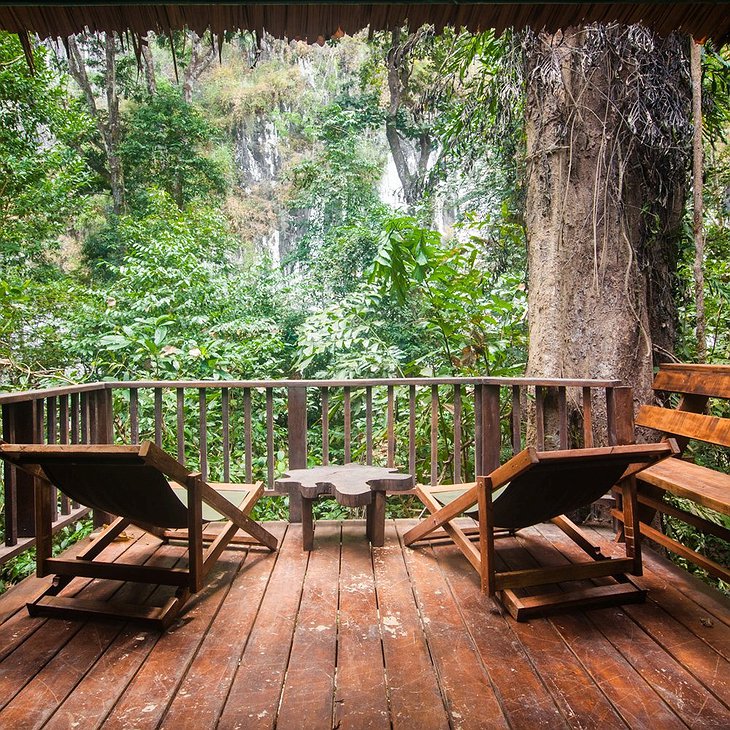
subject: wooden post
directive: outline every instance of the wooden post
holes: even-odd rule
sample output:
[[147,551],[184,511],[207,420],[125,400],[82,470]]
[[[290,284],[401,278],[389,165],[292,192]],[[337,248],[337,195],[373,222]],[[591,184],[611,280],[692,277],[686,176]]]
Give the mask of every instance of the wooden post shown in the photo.
[[[89,401],[89,430],[90,444],[113,444],[113,407],[112,390],[105,388],[99,390],[88,393]],[[94,526],[99,527],[113,523],[116,516],[100,510],[94,510],[93,515]]]
[[[634,429],[634,419],[633,388],[624,386],[606,389],[608,441],[610,446],[630,444],[635,442]],[[614,526],[617,542],[623,542],[625,538],[625,524],[614,520]],[[623,510],[626,506],[623,497],[624,491],[619,491],[616,495],[619,509]]]
[[[5,515],[6,545],[11,546],[17,544],[18,537],[32,537],[35,533],[35,502],[34,487],[35,479],[25,471],[10,466],[6,463],[4,467],[5,501]],[[8,442],[22,444],[41,443],[43,439],[42,429],[39,433],[37,409],[42,407],[42,401],[29,400],[21,402],[6,404],[2,406],[3,418],[3,438]]]
[[607,407],[608,441],[610,445],[624,445],[634,443],[635,439],[634,432],[634,414],[633,389],[627,385],[606,389]]
[[481,456],[482,475],[487,475],[500,465],[501,435],[500,412],[500,387],[495,385],[482,386],[481,409]]
[[[287,392],[288,400],[287,404],[288,430],[289,469],[305,469],[307,465],[307,406],[306,387],[289,387]],[[289,496],[289,522],[302,522],[302,499],[299,489],[291,489]]]

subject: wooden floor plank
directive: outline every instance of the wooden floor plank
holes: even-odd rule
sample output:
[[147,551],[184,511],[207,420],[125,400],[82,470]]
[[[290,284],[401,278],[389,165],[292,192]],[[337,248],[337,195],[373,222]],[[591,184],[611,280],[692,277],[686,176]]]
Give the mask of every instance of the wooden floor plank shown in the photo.
[[[28,683],[41,673],[46,665],[83,627],[82,622],[62,620],[55,618],[35,618],[23,613],[19,613],[4,623],[4,631],[13,625],[15,641],[23,638],[9,655],[5,656],[0,664],[0,708],[4,708]],[[82,579],[73,581],[63,590],[62,595],[75,595],[80,592],[87,597],[106,601],[120,589],[120,583],[96,580]],[[149,546],[146,537],[136,533],[138,539],[117,543],[109,546],[107,555],[110,560],[123,555],[133,557],[146,554]]]
[[[24,604],[22,610],[14,611],[4,622],[0,631],[0,662],[26,640],[29,636],[46,623],[47,617],[30,617]],[[138,530],[132,534],[132,539],[115,542],[107,548],[104,554],[105,559],[113,560],[121,556],[134,545],[136,541],[143,540],[147,544],[156,540]],[[79,593],[92,583],[91,579],[76,578],[62,591],[62,595],[75,595]],[[30,591],[23,590],[24,597],[30,595],[35,599],[42,591],[35,593],[35,589],[41,586],[46,581],[32,576],[27,579],[34,588]]]
[[[125,627],[123,623],[111,621],[87,621],[82,624],[81,628],[16,697],[0,713],[0,727],[39,728],[48,720],[67,697],[91,672],[98,659],[105,654],[111,644]],[[139,539],[124,554],[125,558],[156,567],[174,567],[179,561],[179,550],[162,546],[150,555],[149,546]],[[136,603],[144,601],[156,588],[148,585],[108,583],[111,588],[119,587],[113,595],[113,600]],[[51,619],[43,630],[53,632],[56,620]],[[85,719],[84,728],[92,726]]]
[[368,728],[389,730],[390,724],[385,675],[373,568],[369,543],[361,534],[364,527],[358,520],[343,525],[339,590],[339,620],[334,725],[342,730]]
[[[605,695],[547,619],[534,619],[527,623],[518,623],[505,616],[502,620],[506,620],[517,641],[517,646],[522,648],[560,712],[564,721],[572,728],[626,728],[625,724]],[[498,540],[497,555],[501,571],[507,568],[501,557],[508,557],[514,552],[519,560],[522,550],[515,538],[505,538]],[[476,574],[466,560],[461,556],[462,569]],[[458,570],[459,556],[453,555],[453,571]],[[511,662],[515,652],[513,648],[507,652]],[[443,547],[438,547],[433,550],[438,556]]]
[[[185,727],[193,720],[199,728],[215,727],[229,693],[231,685],[267,587],[270,576],[279,554],[261,550],[250,550],[234,579],[230,590],[226,596],[214,622],[199,649],[162,722],[162,727],[173,730]],[[269,528],[279,541],[283,539],[286,527],[282,522]]]
[[[645,559],[644,575],[633,579],[639,586],[649,591],[648,603],[660,607],[662,611],[673,618],[718,653],[726,660],[730,660],[730,626],[716,619],[715,616],[674,586],[675,581],[658,575]],[[616,555],[624,550],[623,546],[612,541],[605,531],[591,530],[591,539],[601,546],[602,551],[608,555]],[[678,639],[673,630],[663,633],[663,641],[667,647]],[[726,601],[726,613],[730,614],[730,601]]]
[[[509,727],[504,714],[476,649],[460,616],[456,602],[441,572],[432,548],[422,547],[414,550],[404,548],[405,560],[425,625],[425,632],[438,673],[441,690],[446,700],[449,713],[455,724],[461,729],[492,727]],[[401,539],[412,523],[398,521],[398,532]]]
[[301,525],[290,525],[279,549],[279,554],[264,597],[257,615],[219,721],[219,727],[228,730],[235,728],[245,728],[251,730],[274,727],[283,684],[285,678],[309,554],[302,550],[302,536]]
[[341,523],[316,522],[315,537],[315,549],[310,556],[278,717],[277,726],[280,730],[297,730],[301,728],[330,728],[332,723],[336,658],[337,652],[338,586],[340,562]]
[[[691,727],[707,727],[730,726],[730,666],[726,660],[657,607],[649,604],[602,609],[588,614],[590,620],[620,652],[675,712]],[[570,560],[579,559],[581,550],[558,529],[540,525],[537,529],[546,538],[544,551],[553,551],[557,549]],[[662,635],[672,637],[669,641],[678,657],[672,654],[661,640]]]
[[[562,641],[585,669],[594,685],[600,689],[629,727],[650,727],[654,724],[663,728],[682,728],[684,724],[643,679],[623,656],[585,617],[585,612],[574,611],[551,619],[536,619],[529,623],[543,622],[552,624]],[[547,559],[543,553],[545,542],[533,527],[519,532],[517,542],[525,549],[504,555],[509,569],[522,569],[545,565],[562,564],[552,553]],[[560,590],[554,586],[544,586],[541,590],[548,592]]]
[[728,599],[710,586],[704,583],[700,579],[677,567],[667,559],[659,555],[650,548],[646,548],[643,553],[643,560],[645,567],[659,577],[672,584],[674,588],[678,590],[718,620],[730,627],[730,613]]
[[221,557],[201,591],[190,598],[176,622],[159,639],[103,724],[104,729],[115,730],[123,728],[152,728],[157,727],[214,618],[245,555],[245,551],[228,550]]
[[467,562],[461,552],[453,544],[434,548],[434,552],[457,600],[460,612],[485,665],[509,721],[512,727],[549,728],[569,727],[569,723],[562,715],[553,697],[538,674],[509,617],[503,615],[493,600],[481,592],[479,577]]
[[[19,598],[0,600],[6,611],[0,646],[0,727],[36,728],[107,727],[222,728],[345,728],[378,727],[409,730],[506,726],[515,728],[730,727],[730,627],[725,623],[729,602],[706,588],[694,592],[695,580],[660,558],[649,558],[641,585],[650,589],[648,604],[564,614],[520,624],[503,615],[479,589],[477,575],[454,546],[403,548],[398,537],[414,522],[388,522],[385,547],[370,549],[359,522],[346,523],[343,551],[337,538],[342,523],[319,523],[314,553],[301,551],[301,527],[271,526],[285,536],[280,554],[228,549],[204,593],[192,599],[176,625],[164,635],[137,625],[28,617]],[[499,540],[497,552],[512,568],[544,563],[561,564],[579,554],[562,533],[547,525],[525,530],[519,539]],[[157,604],[169,588],[124,584],[117,592],[108,581],[75,580],[67,590],[92,597],[139,600]],[[109,548],[126,561],[144,553],[170,565],[184,553],[178,545],[157,548],[157,540],[148,536]],[[596,532],[595,537],[605,551],[621,549]]]
[[385,546],[373,549],[377,600],[380,614],[381,631],[390,702],[391,719],[394,730],[444,730],[449,727],[448,717],[438,683],[438,678],[424,637],[422,624],[411,586],[394,521],[387,521],[385,531]]

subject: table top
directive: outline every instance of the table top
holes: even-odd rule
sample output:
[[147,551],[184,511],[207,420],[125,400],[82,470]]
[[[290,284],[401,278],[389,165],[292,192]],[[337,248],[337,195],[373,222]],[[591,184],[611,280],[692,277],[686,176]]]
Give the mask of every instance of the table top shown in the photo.
[[398,473],[397,468],[391,468],[350,463],[343,465],[322,466],[306,469],[298,469],[289,471],[275,481],[275,491],[286,492],[291,488],[298,488],[305,499],[313,499],[322,495],[334,496],[341,505],[353,507],[371,504],[373,491],[397,491],[408,490],[414,486],[415,481],[412,475]]

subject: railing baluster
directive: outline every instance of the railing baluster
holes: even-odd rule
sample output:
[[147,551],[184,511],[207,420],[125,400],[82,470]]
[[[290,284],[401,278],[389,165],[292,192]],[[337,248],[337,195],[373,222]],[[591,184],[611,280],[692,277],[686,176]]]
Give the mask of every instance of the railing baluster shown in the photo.
[[200,470],[203,480],[207,480],[208,476],[207,436],[207,392],[206,388],[199,388],[199,446]]
[[520,388],[517,384],[512,387],[511,431],[511,438],[513,454],[517,454],[521,449],[521,416],[520,393]]
[[80,443],[84,444],[88,444],[91,442],[90,433],[90,400],[88,392],[82,392],[80,400],[80,420],[81,430]]
[[462,483],[462,414],[461,391],[461,386],[457,383],[454,387],[454,400],[453,419],[454,423],[453,452],[453,473],[454,483]]
[[594,442],[593,437],[592,412],[591,387],[585,387],[582,389],[583,401],[583,425],[584,447],[589,448],[593,447]]
[[274,482],[275,465],[274,442],[273,413],[273,388],[266,388],[266,422],[267,444],[267,487],[273,490]]
[[329,391],[327,387],[323,387],[321,390],[322,426],[322,461],[323,465],[329,465]]
[[347,463],[351,462],[351,388],[345,385],[344,390],[343,406],[344,410],[344,462]]
[[410,474],[416,476],[416,389],[416,385],[409,385],[409,392],[409,464],[408,469]]
[[163,415],[162,411],[163,401],[163,392],[161,388],[154,388],[154,419],[155,443],[158,447],[162,447],[162,431]]
[[222,411],[223,469],[223,481],[227,483],[230,482],[230,393],[228,388],[221,388],[222,407]]
[[500,410],[500,387],[493,385],[482,386],[482,397],[481,401],[483,438],[482,442],[482,467],[487,475],[500,465],[501,437]]
[[139,444],[139,399],[138,388],[132,387],[129,392],[130,400],[130,438],[132,444]]
[[[17,545],[18,538],[17,483],[17,470],[7,462],[3,462],[4,478],[4,519],[5,545],[9,547]],[[11,405],[2,407],[3,438],[10,443],[17,443],[17,437],[15,419],[16,408]]]
[[59,442],[62,444],[69,444],[69,400],[68,395],[63,395],[59,397]]
[[535,405],[536,435],[537,449],[541,451],[545,449],[545,435],[544,412],[544,389],[540,386],[535,386]]
[[387,390],[387,467],[395,467],[395,408],[394,385],[388,385]]
[[[52,396],[46,399],[46,409],[47,413],[46,426],[46,440],[48,444],[57,444],[57,415],[56,398]],[[52,489],[52,521],[57,521],[59,517],[58,496],[58,491],[55,485]]]
[[366,464],[372,465],[373,457],[373,402],[372,387],[367,385],[366,390]]
[[436,485],[438,481],[438,444],[439,402],[438,385],[431,385],[431,399],[430,408],[431,412],[430,435],[430,481],[431,485]]
[[37,439],[37,443],[42,443],[45,435],[45,399],[37,399],[34,411],[35,421],[33,427],[34,435]]
[[177,453],[177,458],[180,463],[185,463],[185,393],[184,388],[176,388],[176,431]]
[[70,441],[73,445],[79,443],[79,393],[72,393],[70,398],[71,404],[71,422]]
[[245,453],[245,463],[246,483],[253,483],[252,454],[252,425],[251,402],[251,388],[244,388],[244,431]]
[[567,404],[566,387],[559,387],[558,392],[559,431],[559,439],[560,449],[568,449],[569,440],[568,439],[568,425]]
[[[62,444],[69,444],[69,399],[68,395],[63,395],[59,397],[59,419],[60,423],[59,434],[59,442]],[[63,493],[61,493],[61,515],[70,515],[71,505],[69,498]]]
[[46,410],[47,414],[46,423],[46,440],[48,444],[57,444],[57,403],[55,395],[46,399]]

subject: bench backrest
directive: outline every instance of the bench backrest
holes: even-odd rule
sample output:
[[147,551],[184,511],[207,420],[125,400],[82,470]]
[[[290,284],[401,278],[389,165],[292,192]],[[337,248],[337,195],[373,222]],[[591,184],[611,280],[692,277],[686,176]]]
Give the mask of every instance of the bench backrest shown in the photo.
[[720,446],[730,447],[730,419],[702,414],[710,397],[730,399],[730,366],[726,365],[663,365],[655,378],[653,385],[654,391],[669,391],[683,394],[682,401],[677,409],[671,409],[648,405],[642,406],[636,418],[636,425],[654,429],[668,435],[700,440]]

